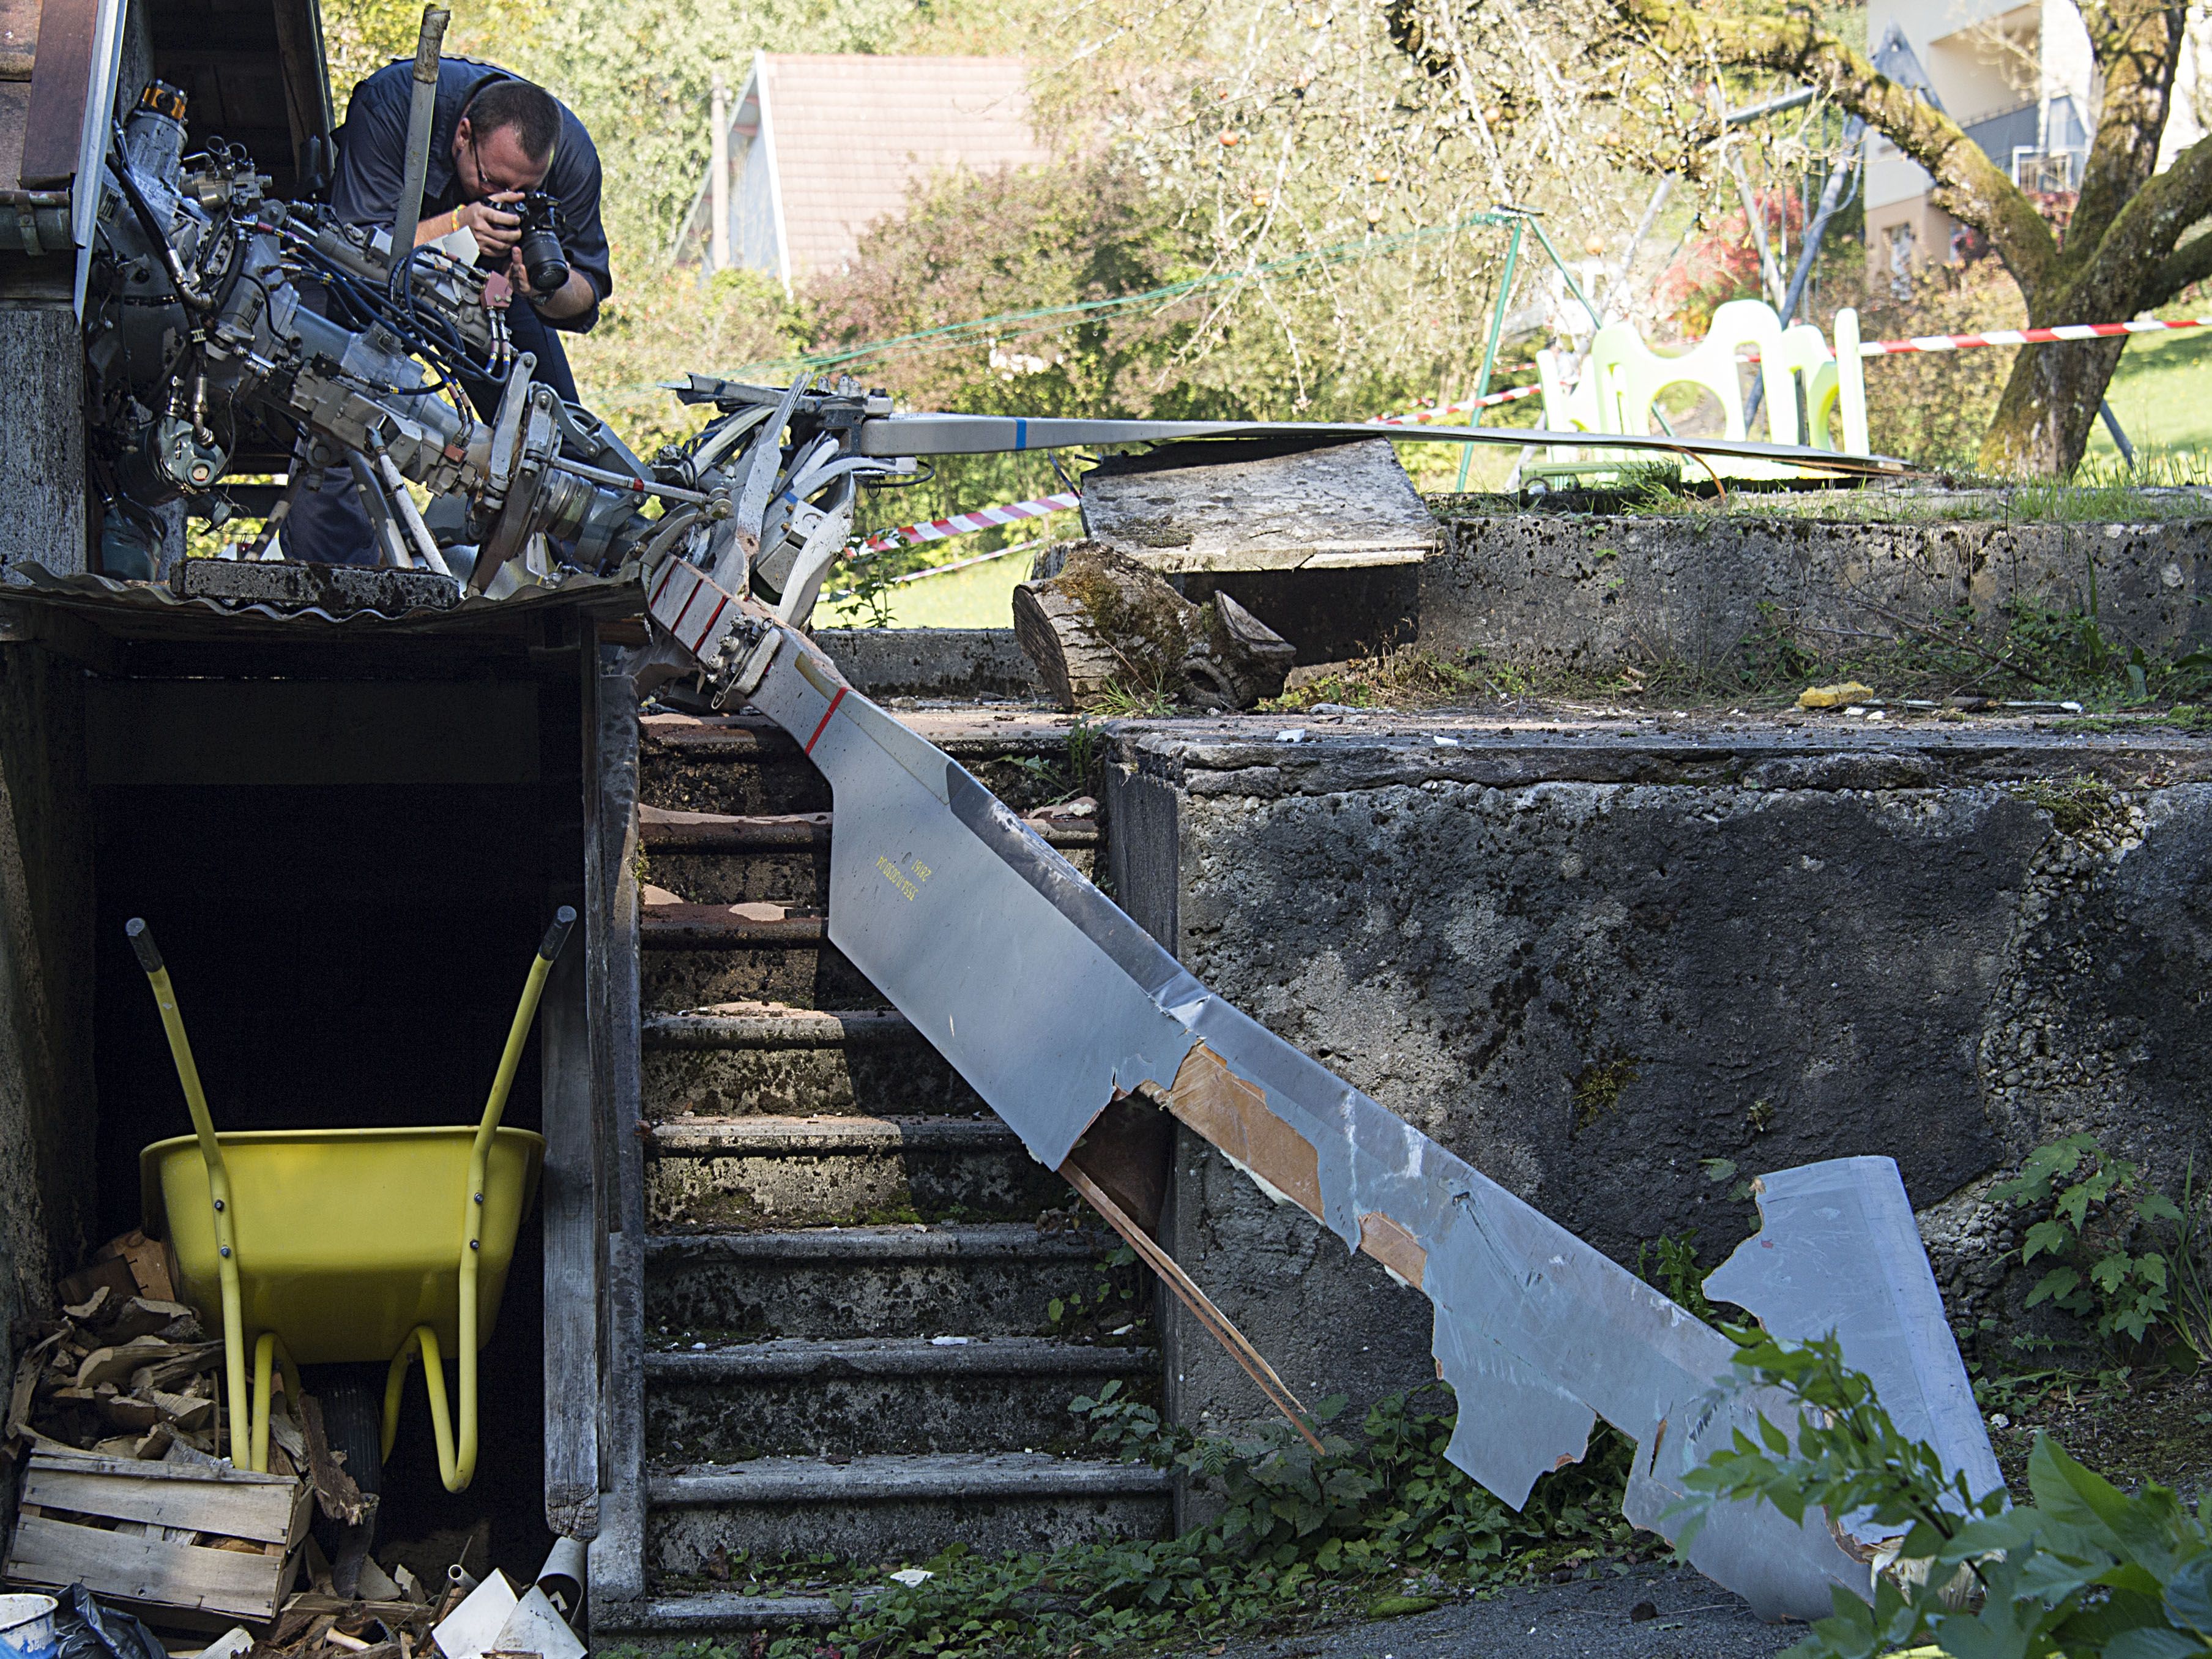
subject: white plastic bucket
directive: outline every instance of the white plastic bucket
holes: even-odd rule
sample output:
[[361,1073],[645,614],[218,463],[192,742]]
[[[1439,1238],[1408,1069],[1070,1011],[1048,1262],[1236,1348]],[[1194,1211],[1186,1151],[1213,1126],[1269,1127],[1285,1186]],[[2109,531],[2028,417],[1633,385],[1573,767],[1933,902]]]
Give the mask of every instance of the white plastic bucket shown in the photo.
[[0,1659],[53,1659],[58,1651],[53,1620],[58,1602],[52,1596],[32,1594],[0,1595]]

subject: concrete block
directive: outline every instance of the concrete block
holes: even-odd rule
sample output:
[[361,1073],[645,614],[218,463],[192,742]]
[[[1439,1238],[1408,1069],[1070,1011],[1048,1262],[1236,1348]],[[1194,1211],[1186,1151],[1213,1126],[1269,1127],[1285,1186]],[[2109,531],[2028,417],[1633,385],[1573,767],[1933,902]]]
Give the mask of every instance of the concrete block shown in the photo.
[[2212,587],[2212,520],[2136,524],[2007,523],[2001,518],[1892,525],[1828,522],[1794,517],[1600,516],[1524,514],[1449,521],[1443,550],[1422,567],[1419,635],[1422,645],[1449,654],[1480,649],[1494,660],[1531,669],[1606,672],[1669,658],[1711,672],[1741,662],[1748,637],[1788,628],[1814,645],[1907,636],[1905,625],[1968,610],[1987,641],[2002,637],[2007,605],[2024,601],[2067,613],[2094,611],[2106,641],[2123,652],[2138,644],[2154,657],[2188,650],[2212,637],[2197,597]]
[[[1434,721],[1462,746],[1437,748],[1426,728],[1265,743],[1224,726],[1123,732],[1108,799],[1123,901],[1208,985],[1616,1259],[1632,1263],[1644,1242],[1691,1229],[1709,1266],[1752,1230],[1753,1212],[1702,1166],[1725,1158],[1745,1174],[1856,1153],[1898,1159],[1954,1320],[2016,1316],[2024,1285],[2000,1258],[2017,1237],[1985,1188],[2035,1145],[2084,1128],[2176,1187],[2190,1158],[2212,1162],[2212,1044],[2195,1012],[2212,975],[2212,742],[2173,733],[2125,738],[1950,726],[1832,734],[1741,726],[1656,736],[1613,726],[1502,734]],[[1294,1208],[1274,1206],[1209,1152],[1190,1145],[1179,1155],[1170,1224],[1176,1253],[1309,1400],[1342,1389],[1354,1404],[1429,1380],[1429,1309]],[[1182,1422],[1224,1422],[1265,1411],[1256,1391],[1200,1331],[1168,1322],[1169,1401]]]
[[1042,693],[1032,666],[1020,651],[1011,629],[817,629],[811,637],[830,656],[855,689],[870,696],[975,697],[988,696],[1035,698]]

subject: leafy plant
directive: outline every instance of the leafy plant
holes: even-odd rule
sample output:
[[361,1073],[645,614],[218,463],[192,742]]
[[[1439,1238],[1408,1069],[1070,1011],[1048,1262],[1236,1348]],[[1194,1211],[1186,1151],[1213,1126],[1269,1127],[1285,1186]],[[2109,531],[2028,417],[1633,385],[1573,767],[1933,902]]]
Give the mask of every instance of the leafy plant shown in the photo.
[[2207,1237],[2206,1218],[2194,1182],[2193,1158],[2185,1173],[2179,1218],[2172,1232],[2172,1277],[2175,1304],[2169,1317],[2176,1335],[2200,1365],[2212,1363],[2212,1240]]
[[1684,1548],[1718,1502],[1765,1502],[1795,1522],[1814,1510],[1863,1516],[1891,1533],[1878,1555],[1872,1602],[1833,1588],[1832,1609],[1784,1659],[1865,1659],[1928,1643],[1958,1659],[2196,1659],[2212,1651],[2212,1533],[2203,1513],[2154,1483],[2125,1494],[2039,1434],[2027,1466],[2033,1504],[2008,1509],[2002,1488],[1976,1495],[1961,1476],[1948,1475],[1935,1449],[1899,1432],[1863,1375],[1846,1367],[1833,1338],[1788,1346],[1756,1332],[1735,1332],[1739,1387],[1778,1389],[1796,1408],[1787,1428],[1760,1414],[1757,1439],[1742,1431],[1686,1480],[1692,1495],[1674,1509],[1686,1519]]
[[2167,1256],[2160,1251],[2134,1252],[2133,1243],[2145,1224],[2183,1222],[2183,1212],[2161,1193],[2144,1186],[2137,1164],[2107,1154],[2090,1134],[2077,1133],[2035,1149],[2015,1177],[1994,1188],[1992,1196],[2026,1210],[2048,1206],[2048,1213],[2030,1225],[2021,1249],[2023,1266],[2047,1255],[2053,1264],[2031,1291],[2026,1305],[2032,1308],[2046,1301],[2091,1325],[2100,1339],[2142,1341],[2172,1307]]
[[1720,1325],[1719,1316],[1702,1290],[1705,1272],[1698,1261],[1694,1231],[1686,1231],[1679,1235],[1662,1235],[1639,1246],[1634,1269],[1639,1278],[1661,1291],[1680,1307],[1709,1324]]

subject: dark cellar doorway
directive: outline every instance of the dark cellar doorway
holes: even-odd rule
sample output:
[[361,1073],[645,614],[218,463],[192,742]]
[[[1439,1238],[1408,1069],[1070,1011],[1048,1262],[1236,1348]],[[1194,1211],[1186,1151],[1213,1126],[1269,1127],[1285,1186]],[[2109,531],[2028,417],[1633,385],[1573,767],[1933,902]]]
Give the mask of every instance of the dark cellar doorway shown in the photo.
[[[88,687],[87,743],[92,808],[98,1237],[140,1224],[139,1150],[191,1127],[149,988],[125,941],[125,920],[145,916],[167,960],[217,1129],[473,1124],[479,1117],[528,964],[556,904],[581,902],[580,707],[576,680],[549,679],[94,679]],[[459,1495],[443,1490],[419,1373],[410,1383],[392,1457],[385,1467],[375,1551],[489,1520],[492,1561],[531,1577],[552,1542],[544,1518],[543,1253],[536,1208],[526,1221],[480,1374],[481,1448],[474,1484]],[[540,1127],[540,1042],[533,1034],[503,1120],[517,1128]],[[328,1224],[368,1231],[380,1224],[336,1194]]]

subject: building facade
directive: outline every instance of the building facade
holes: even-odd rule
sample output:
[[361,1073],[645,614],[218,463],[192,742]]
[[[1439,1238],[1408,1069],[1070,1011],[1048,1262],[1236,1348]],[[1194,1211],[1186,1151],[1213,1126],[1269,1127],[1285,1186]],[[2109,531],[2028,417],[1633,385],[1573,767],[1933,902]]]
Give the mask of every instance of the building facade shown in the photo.
[[[1934,5],[1869,0],[1869,38],[1891,77],[1919,86],[2024,190],[2062,198],[2078,188],[2094,130],[2102,90],[2079,9],[2073,0],[2035,0],[2008,6],[2003,0],[1940,0]],[[1929,199],[1929,176],[1886,137],[1871,135],[1865,184],[1868,257],[1872,268],[1899,274],[1915,264],[1958,257],[1960,227]],[[2205,133],[2198,103],[2204,33],[2193,25],[2183,56],[2160,155],[2161,167]]]

